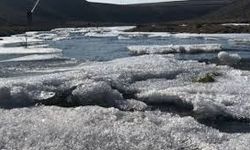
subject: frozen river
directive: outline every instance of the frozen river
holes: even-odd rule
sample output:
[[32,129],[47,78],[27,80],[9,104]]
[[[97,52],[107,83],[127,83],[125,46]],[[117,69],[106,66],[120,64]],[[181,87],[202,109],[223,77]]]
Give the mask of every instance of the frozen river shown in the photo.
[[134,27],[101,27],[99,28],[69,28],[40,32],[28,32],[24,34],[0,38],[0,149],[153,149],[233,149],[248,149],[250,142],[250,74],[249,70],[250,50],[250,34],[192,34],[184,33],[174,34],[168,33],[124,32]]

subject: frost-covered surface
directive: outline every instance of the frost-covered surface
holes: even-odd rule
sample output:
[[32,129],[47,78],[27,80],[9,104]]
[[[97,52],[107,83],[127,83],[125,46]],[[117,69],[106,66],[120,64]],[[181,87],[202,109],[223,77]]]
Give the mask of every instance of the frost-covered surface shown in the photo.
[[155,150],[162,149],[220,149],[233,150],[237,149],[241,150],[248,149],[250,134],[241,134],[243,135],[221,133],[217,130],[197,123],[192,117],[181,117],[174,115],[157,111],[155,112],[123,112],[113,108],[106,109],[95,106],[64,109],[66,108],[50,107],[43,107],[27,108],[8,110],[0,110],[1,114],[0,131],[1,135],[0,142],[1,149],[89,149],[100,149],[104,150],[117,149],[133,149],[137,150],[146,149],[151,149]]
[[179,116],[172,115],[159,112],[123,112],[113,108],[106,109],[98,107],[87,107],[71,108],[67,109],[55,107],[40,107],[38,108],[5,110],[0,110],[1,114],[0,131],[1,135],[0,142],[1,149],[88,149],[98,149],[102,150],[117,149],[152,149],[156,150],[161,149],[177,149],[181,148],[190,149],[216,149],[216,146],[228,141],[231,136],[226,134],[220,133],[216,130],[204,126],[197,123],[193,118],[189,117],[180,118]]
[[129,46],[128,48],[131,53],[136,55],[147,54],[160,54],[177,53],[189,53],[214,52],[222,50],[222,46],[219,44],[194,44],[192,45],[153,45],[147,46],[143,45],[135,46]]
[[[24,35],[18,35],[3,38],[0,42],[0,60],[0,149],[134,149],[207,149],[236,150],[249,149],[250,129],[250,71],[237,70],[227,66],[218,66],[214,64],[208,64],[189,59],[177,60],[175,55],[190,55],[191,59],[196,55],[206,58],[212,53],[216,59],[223,61],[241,60],[242,53],[247,55],[248,47],[244,47],[244,52],[240,51],[232,52],[234,47],[241,49],[242,45],[235,44],[233,41],[250,39],[250,34],[181,34],[159,33],[132,33],[123,31],[133,27],[103,27],[99,28],[78,28],[56,29],[46,32],[29,32]],[[118,47],[106,55],[111,55],[117,51],[128,52],[126,48],[132,45],[136,53],[143,56],[133,56],[125,55],[106,61],[86,61],[66,59],[65,53],[70,52],[74,53],[78,45],[86,42],[87,46],[82,48],[75,55],[86,55],[96,49],[88,49],[89,44],[101,52],[107,44],[109,48]],[[65,44],[65,49],[58,48],[54,43]],[[209,76],[214,80],[198,80]],[[164,54],[170,53],[183,52],[192,54]],[[27,43],[22,43],[25,36],[29,39]],[[180,42],[172,45],[168,45],[175,42]],[[218,53],[223,48],[224,52]]]

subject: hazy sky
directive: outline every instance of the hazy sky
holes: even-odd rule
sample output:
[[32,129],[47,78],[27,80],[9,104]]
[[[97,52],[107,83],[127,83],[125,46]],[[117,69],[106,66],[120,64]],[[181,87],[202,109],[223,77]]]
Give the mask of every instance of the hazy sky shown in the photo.
[[93,2],[105,3],[120,4],[132,4],[145,3],[149,3],[164,2],[179,1],[185,1],[183,0],[88,0],[86,1]]

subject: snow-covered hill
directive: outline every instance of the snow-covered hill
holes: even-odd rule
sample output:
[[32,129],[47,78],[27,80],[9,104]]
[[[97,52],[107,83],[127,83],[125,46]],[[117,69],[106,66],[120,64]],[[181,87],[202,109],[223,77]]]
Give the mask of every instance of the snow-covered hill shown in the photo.
[[169,2],[182,1],[186,1],[184,0],[87,0],[88,2],[103,3],[112,4],[125,5],[138,4],[153,3]]

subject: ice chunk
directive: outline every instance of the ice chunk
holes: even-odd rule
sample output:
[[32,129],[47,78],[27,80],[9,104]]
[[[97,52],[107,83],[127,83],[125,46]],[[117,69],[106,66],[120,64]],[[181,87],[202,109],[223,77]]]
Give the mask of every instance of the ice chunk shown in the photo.
[[50,99],[50,98],[54,97],[56,93],[54,92],[40,91],[31,91],[30,94],[32,95],[34,100],[39,101]]
[[100,81],[102,82],[89,81],[87,80],[86,82],[81,85],[78,86],[72,93],[72,100],[77,102],[82,105],[89,105],[91,104],[103,106],[114,106],[115,102],[115,100],[122,100],[123,98],[121,94],[116,90],[111,88],[111,86],[105,82]]
[[137,95],[137,98],[145,102],[150,103],[167,103],[165,102],[172,103],[181,103],[182,100],[181,99],[178,95],[174,93],[170,93],[163,91],[153,90],[149,90],[151,91],[144,92]]
[[218,55],[218,59],[223,63],[227,65],[232,65],[236,64],[240,62],[241,58],[238,54],[230,54],[226,52],[222,51],[223,52],[219,52]]
[[137,55],[146,54],[160,54],[177,53],[190,53],[207,52],[213,52],[222,50],[222,46],[219,44],[196,44],[192,45],[162,45],[138,46],[128,46],[129,51],[133,54]]

